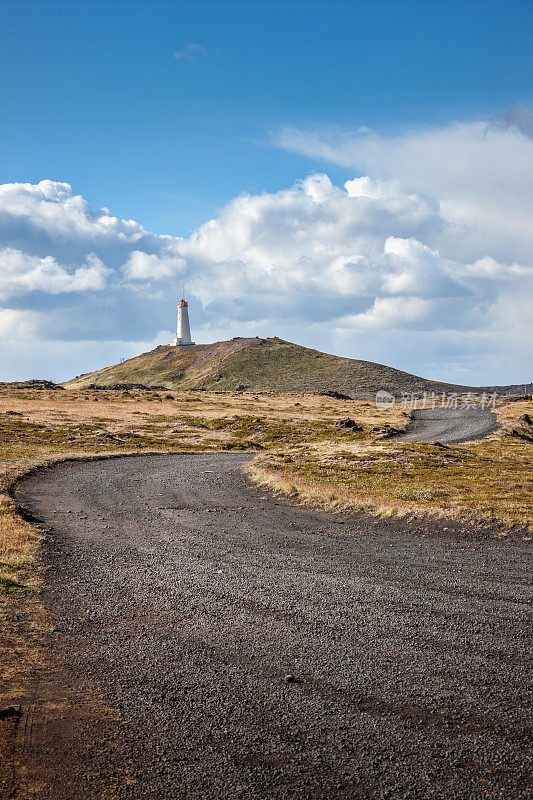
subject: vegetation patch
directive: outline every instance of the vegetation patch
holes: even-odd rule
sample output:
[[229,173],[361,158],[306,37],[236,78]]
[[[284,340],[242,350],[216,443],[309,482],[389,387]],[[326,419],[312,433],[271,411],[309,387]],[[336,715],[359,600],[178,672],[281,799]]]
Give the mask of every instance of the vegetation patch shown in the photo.
[[384,515],[428,513],[499,521],[533,530],[533,483],[531,469],[533,461],[533,446],[505,434],[501,438],[443,448],[442,445],[413,443],[399,444],[369,444],[358,452],[333,452],[319,448],[301,449],[292,453],[289,460],[283,453],[266,453],[249,468],[252,478],[279,491],[329,508],[370,509]]
[[4,576],[0,576],[0,594],[6,594],[23,591],[28,588],[24,585],[15,580]]

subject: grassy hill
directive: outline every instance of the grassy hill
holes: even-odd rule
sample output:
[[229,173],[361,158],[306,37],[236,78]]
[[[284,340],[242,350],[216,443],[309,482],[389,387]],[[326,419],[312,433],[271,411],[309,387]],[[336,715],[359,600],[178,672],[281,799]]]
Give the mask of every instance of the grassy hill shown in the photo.
[[299,392],[326,391],[337,391],[358,399],[371,399],[379,389],[384,389],[397,396],[404,392],[438,392],[465,391],[473,388],[427,380],[396,369],[371,362],[326,354],[276,338],[257,338],[237,338],[212,344],[177,347],[165,345],[116,365],[79,376],[63,385],[68,388],[81,389],[94,385],[104,387],[119,384],[135,383],[172,389],[202,389],[228,391],[242,385],[252,391]]

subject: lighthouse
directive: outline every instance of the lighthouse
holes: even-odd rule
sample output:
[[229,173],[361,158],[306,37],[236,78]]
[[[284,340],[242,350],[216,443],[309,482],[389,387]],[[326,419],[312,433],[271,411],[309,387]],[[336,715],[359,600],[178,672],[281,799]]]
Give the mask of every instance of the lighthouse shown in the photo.
[[194,345],[195,343],[191,340],[190,327],[188,313],[188,304],[186,300],[182,298],[178,306],[177,335],[174,340],[173,344],[177,346],[186,345]]

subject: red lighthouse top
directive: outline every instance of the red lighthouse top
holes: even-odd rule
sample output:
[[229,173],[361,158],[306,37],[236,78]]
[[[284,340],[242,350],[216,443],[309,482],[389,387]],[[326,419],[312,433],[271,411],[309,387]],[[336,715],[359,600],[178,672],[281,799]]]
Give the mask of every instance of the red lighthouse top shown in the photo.
[[179,304],[179,307],[186,307],[188,306],[187,302],[183,299],[182,299]]

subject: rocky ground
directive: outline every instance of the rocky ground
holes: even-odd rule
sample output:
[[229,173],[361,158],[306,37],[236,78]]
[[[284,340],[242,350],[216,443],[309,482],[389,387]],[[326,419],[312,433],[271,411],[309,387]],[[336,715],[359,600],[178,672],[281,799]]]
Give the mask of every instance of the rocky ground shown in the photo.
[[17,496],[49,530],[41,549],[47,634],[43,660],[47,670],[35,669],[31,687],[4,713],[6,758],[0,764],[5,797],[65,798],[189,798],[193,800],[282,800],[352,798],[500,798],[527,798],[528,702],[527,655],[530,650],[528,542],[496,540],[449,521],[382,520],[361,515],[341,516],[298,508],[251,488],[239,469],[250,455],[215,453],[126,458],[60,465],[24,480]]

